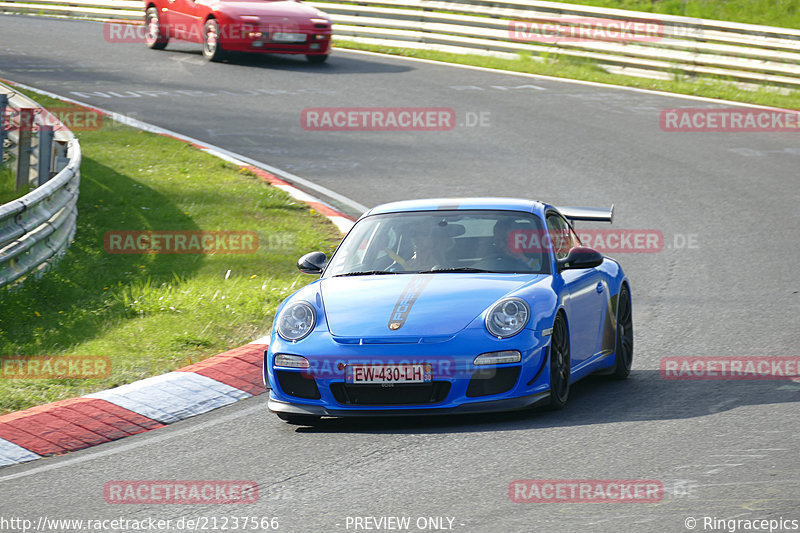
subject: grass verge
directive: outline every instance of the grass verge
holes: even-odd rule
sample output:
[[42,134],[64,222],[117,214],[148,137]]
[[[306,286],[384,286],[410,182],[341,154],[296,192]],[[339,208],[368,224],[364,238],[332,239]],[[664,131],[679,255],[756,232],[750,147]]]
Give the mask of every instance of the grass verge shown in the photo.
[[[60,262],[39,279],[28,279],[20,287],[0,289],[0,356],[91,355],[111,357],[112,375],[103,379],[4,379],[0,374],[0,414],[47,402],[101,390],[169,371],[243,344],[268,333],[276,307],[284,297],[312,279],[297,272],[295,258],[309,250],[330,251],[340,238],[338,230],[324,217],[282,191],[231,164],[204,153],[183,142],[127,127],[105,119],[101,130],[78,132],[83,152],[78,224],[75,240]],[[108,254],[104,248],[104,234],[113,230],[211,230],[256,231],[260,246],[251,254]],[[42,106],[65,106],[63,102],[31,94]]]
[[387,54],[515,72],[520,72],[661,91],[791,109],[800,109],[800,91],[792,91],[787,94],[780,94],[766,87],[753,91],[743,90],[726,81],[708,78],[698,78],[688,79],[676,73],[672,80],[658,80],[634,77],[608,73],[590,59],[581,59],[555,55],[546,57],[544,61],[538,61],[522,54],[518,59],[506,59],[470,54],[459,54],[426,50],[409,49],[367,44],[343,40],[336,40],[335,44],[337,48],[369,51]]
[[24,195],[26,191],[16,192],[16,181],[15,176],[8,164],[4,164],[0,162],[0,205],[7,203]]

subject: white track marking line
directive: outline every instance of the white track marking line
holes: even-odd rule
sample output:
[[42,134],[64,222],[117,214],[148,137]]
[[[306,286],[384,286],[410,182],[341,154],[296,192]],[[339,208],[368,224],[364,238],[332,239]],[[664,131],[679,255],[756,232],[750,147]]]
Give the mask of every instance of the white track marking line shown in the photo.
[[[235,159],[240,164],[244,163],[265,170],[286,181],[306,188],[337,201],[349,207],[360,214],[369,208],[355,201],[326,187],[317,184],[307,179],[245,156],[227,150],[223,148],[201,140],[111,111],[99,107],[92,104],[16,82],[11,82],[16,86],[40,94],[97,110],[115,120],[119,122],[148,132],[165,134],[187,142],[192,143],[204,148],[208,152],[213,151],[215,156],[230,160]],[[324,202],[315,198],[316,201]]]
[[385,58],[389,57],[403,60],[456,68],[506,75],[582,85],[601,88],[616,89],[660,96],[736,106],[760,109],[796,112],[796,110],[787,109],[705,97],[690,95],[619,85],[556,77],[537,74],[518,72],[468,65],[458,64],[419,58],[414,58],[390,54],[342,48],[336,48],[336,51],[375,56]]

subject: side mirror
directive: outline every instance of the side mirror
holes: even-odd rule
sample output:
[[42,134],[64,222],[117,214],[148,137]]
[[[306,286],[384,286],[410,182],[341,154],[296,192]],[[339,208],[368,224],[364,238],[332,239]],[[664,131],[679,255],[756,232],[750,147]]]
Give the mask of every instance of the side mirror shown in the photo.
[[297,265],[298,268],[301,272],[309,274],[321,274],[327,263],[327,256],[321,252],[312,252],[303,256],[298,260]]
[[559,271],[570,269],[581,269],[594,268],[599,266],[603,263],[604,256],[596,250],[586,247],[579,246],[569,250],[567,257],[558,261],[558,267]]

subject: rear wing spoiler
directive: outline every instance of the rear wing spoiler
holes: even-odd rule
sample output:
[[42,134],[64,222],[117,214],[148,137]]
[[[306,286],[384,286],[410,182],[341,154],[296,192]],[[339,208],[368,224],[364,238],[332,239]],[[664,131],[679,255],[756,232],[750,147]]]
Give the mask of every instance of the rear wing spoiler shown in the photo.
[[613,218],[614,204],[609,208],[583,207],[557,207],[558,211],[571,222],[576,221],[585,221],[604,222],[613,223]]

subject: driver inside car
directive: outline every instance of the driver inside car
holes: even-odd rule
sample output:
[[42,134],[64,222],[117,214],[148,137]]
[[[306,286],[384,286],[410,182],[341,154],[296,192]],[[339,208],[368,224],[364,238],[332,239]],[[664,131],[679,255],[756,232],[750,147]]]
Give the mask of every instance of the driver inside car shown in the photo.
[[534,249],[527,252],[522,249],[516,249],[512,245],[518,233],[530,233],[533,227],[528,224],[508,218],[501,218],[495,225],[493,231],[493,248],[486,258],[472,265],[473,267],[502,272],[541,272],[542,263],[541,259],[542,250]]
[[401,270],[408,272],[425,272],[438,269],[448,268],[449,263],[444,254],[454,246],[454,238],[449,234],[453,231],[447,225],[435,224],[430,220],[426,220],[409,229],[405,232],[410,236],[410,245],[406,254],[399,254],[386,250],[400,268],[389,268],[393,271]]

